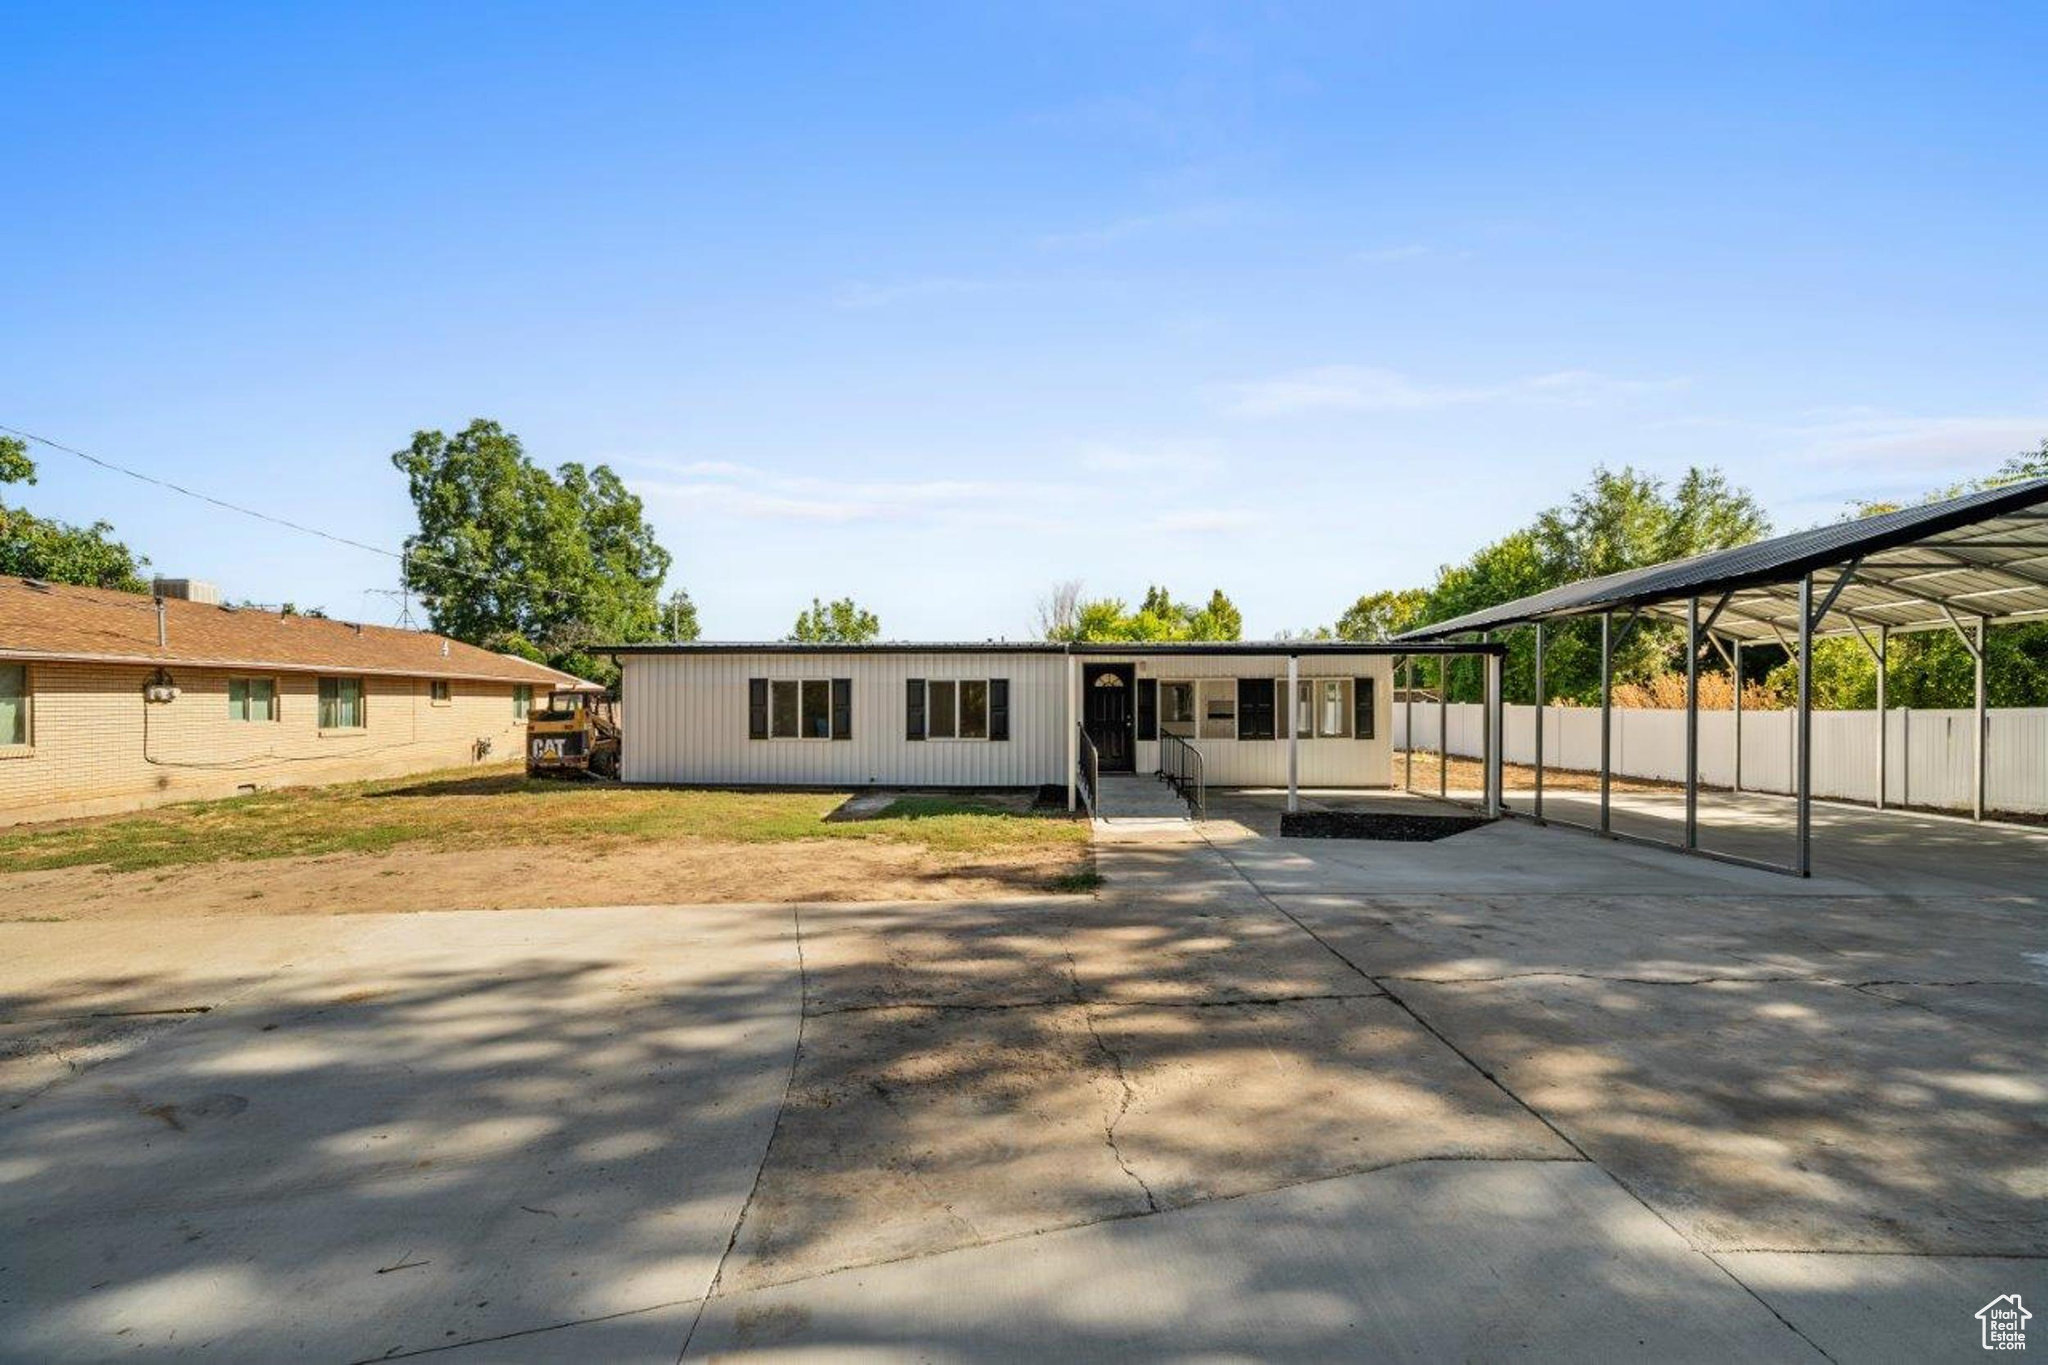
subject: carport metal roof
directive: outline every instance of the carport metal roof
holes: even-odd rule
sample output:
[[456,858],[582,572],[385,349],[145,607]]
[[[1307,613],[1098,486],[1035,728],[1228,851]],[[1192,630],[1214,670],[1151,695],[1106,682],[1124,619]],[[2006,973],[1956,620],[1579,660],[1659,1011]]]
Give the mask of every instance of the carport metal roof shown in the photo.
[[1570,584],[1404,633],[1398,641],[1420,643],[1509,626],[1614,611],[1635,611],[1684,621],[1694,597],[1714,605],[1711,633],[1734,641],[1786,643],[1797,638],[1800,625],[1798,582],[1808,574],[1823,575],[1815,587],[1827,595],[1813,633],[1842,634],[1885,627],[1895,632],[1957,627],[1963,619],[2005,623],[2048,618],[2048,477]]

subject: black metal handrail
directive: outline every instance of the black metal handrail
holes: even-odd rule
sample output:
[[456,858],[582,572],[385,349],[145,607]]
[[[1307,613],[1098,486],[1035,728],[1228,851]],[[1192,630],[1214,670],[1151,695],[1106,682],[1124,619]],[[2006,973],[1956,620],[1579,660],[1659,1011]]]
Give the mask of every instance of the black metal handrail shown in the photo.
[[1099,756],[1095,744],[1087,734],[1084,728],[1077,726],[1078,741],[1076,782],[1079,792],[1092,819],[1098,815],[1097,799],[1099,788]]
[[1206,819],[1206,788],[1203,757],[1198,749],[1183,737],[1162,731],[1159,736],[1159,771],[1162,778],[1170,783],[1189,806],[1191,818],[1201,820]]

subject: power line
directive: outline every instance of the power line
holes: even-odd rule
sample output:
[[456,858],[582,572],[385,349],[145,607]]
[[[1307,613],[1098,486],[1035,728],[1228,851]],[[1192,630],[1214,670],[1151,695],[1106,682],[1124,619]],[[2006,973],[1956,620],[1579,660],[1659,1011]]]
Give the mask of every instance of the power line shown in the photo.
[[0,424],[0,430],[81,459],[106,470],[210,504],[223,509],[354,548],[404,561],[406,556],[388,549],[331,533],[220,499],[166,480],[142,473],[31,432]]
[[[1,431],[84,460],[92,465],[229,511],[339,544],[399,561],[402,581],[406,581],[406,570],[418,561],[479,581],[498,583],[504,581],[502,576],[457,566],[413,550],[398,552],[237,504],[127,467],[23,429],[0,425]],[[584,601],[584,594],[550,588],[538,588],[522,584],[528,590],[572,601]]]

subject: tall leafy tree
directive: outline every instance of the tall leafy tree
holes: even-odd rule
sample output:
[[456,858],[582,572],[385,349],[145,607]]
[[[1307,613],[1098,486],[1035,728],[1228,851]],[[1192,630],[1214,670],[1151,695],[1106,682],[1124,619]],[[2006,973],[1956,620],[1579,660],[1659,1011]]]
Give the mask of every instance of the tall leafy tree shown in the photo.
[[490,420],[478,419],[451,437],[439,431],[418,431],[409,447],[391,457],[406,477],[420,528],[405,542],[407,582],[426,599],[435,630],[484,647],[520,654],[597,681],[614,681],[617,667],[593,650],[604,643],[660,639],[663,624],[658,592],[671,561],[644,519],[642,504],[608,467],[568,463],[551,474],[528,458],[518,437]]
[[[145,592],[149,587],[142,574],[149,561],[133,553],[126,544],[114,538],[112,525],[102,520],[84,527],[42,517],[0,501],[0,574],[132,592]],[[36,483],[36,467],[22,440],[0,434],[0,484]]]
[[1242,614],[1233,602],[1219,589],[1214,589],[1207,603],[1188,617],[1188,638],[1197,641],[1235,641],[1242,638]]
[[[1444,566],[1430,589],[1369,595],[1356,604],[1358,628],[1372,629],[1374,612],[1407,612],[1402,629],[1452,618],[1571,582],[1744,543],[1769,533],[1769,520],[1751,495],[1730,485],[1717,470],[1692,469],[1674,486],[1629,467],[1614,470],[1597,466],[1587,485],[1560,505],[1540,512],[1530,525],[1482,548],[1463,564]],[[1588,700],[1597,694],[1599,671],[1598,622],[1578,621],[1551,628],[1546,643],[1546,690],[1551,697]],[[1683,648],[1670,627],[1645,624],[1633,632],[1616,659],[1616,680],[1639,680],[1656,674]],[[1442,678],[1455,700],[1477,700],[1482,687],[1480,665],[1474,660],[1420,664],[1416,679],[1425,685]],[[1533,694],[1533,644],[1526,631],[1508,632],[1504,682],[1509,700],[1528,700]],[[1415,591],[1424,593],[1420,610],[1413,608]]]
[[1040,604],[1040,625],[1046,639],[1058,641],[1099,641],[1145,643],[1236,640],[1242,637],[1242,614],[1229,597],[1217,588],[1202,607],[1176,601],[1164,585],[1150,585],[1139,607],[1133,612],[1123,598],[1082,598],[1078,581],[1058,584],[1053,594]]
[[848,596],[826,603],[815,597],[810,608],[800,612],[788,638],[792,641],[808,643],[870,643],[880,636],[880,623],[876,614],[862,608]]
[[1430,598],[1427,590],[1414,588],[1382,591],[1362,595],[1339,616],[1334,631],[1336,637],[1346,641],[1382,642],[1421,624]]

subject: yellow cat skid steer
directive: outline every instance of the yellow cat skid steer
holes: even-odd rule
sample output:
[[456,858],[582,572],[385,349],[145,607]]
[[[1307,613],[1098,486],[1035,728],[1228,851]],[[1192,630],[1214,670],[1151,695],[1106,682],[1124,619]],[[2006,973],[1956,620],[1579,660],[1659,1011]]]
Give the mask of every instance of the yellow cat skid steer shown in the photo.
[[563,690],[550,693],[544,707],[537,707],[527,716],[526,763],[528,777],[556,776],[618,778],[620,769],[621,733],[612,699],[598,694]]

